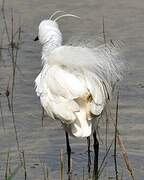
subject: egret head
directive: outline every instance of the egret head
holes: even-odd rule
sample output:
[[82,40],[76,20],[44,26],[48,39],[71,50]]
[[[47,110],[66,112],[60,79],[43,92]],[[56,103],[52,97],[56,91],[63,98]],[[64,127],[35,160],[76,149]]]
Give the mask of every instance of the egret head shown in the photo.
[[61,33],[58,26],[57,22],[50,20],[43,20],[39,25],[38,38],[41,44],[43,45],[49,43],[51,41],[55,41],[53,40],[51,39],[56,39],[60,41],[61,41],[62,37]]
[[69,16],[77,18],[79,18],[79,17],[72,14],[64,14],[55,18],[56,19],[53,19],[55,15],[62,12],[63,11],[57,11],[51,15],[49,19],[41,21],[39,25],[39,29],[38,36],[33,40],[35,41],[40,40],[40,43],[43,45],[47,43],[51,40],[56,40],[56,39],[60,41],[61,43],[62,39],[62,35],[59,29],[59,27],[57,21],[61,18]]

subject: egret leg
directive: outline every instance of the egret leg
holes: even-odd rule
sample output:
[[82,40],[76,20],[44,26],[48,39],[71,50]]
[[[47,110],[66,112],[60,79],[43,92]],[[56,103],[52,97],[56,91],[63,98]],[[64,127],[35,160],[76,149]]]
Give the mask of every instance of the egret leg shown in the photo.
[[91,160],[90,147],[90,137],[91,136],[87,137],[88,151],[88,173],[90,179],[91,164]]
[[99,149],[99,143],[97,138],[96,131],[93,132],[94,143],[93,148],[94,146],[94,168],[93,172],[94,180],[97,180],[98,178],[98,163]]
[[71,147],[70,146],[68,133],[65,131],[66,139],[67,152],[68,160],[68,173],[70,176],[71,172]]

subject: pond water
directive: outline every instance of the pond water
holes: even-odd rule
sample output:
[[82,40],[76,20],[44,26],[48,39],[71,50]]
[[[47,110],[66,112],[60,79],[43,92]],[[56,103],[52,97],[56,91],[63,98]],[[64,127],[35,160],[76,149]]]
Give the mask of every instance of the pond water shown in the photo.
[[[39,22],[47,17],[57,10],[63,10],[69,13],[73,13],[81,17],[81,21],[71,18],[65,18],[59,22],[60,28],[63,32],[64,44],[73,36],[84,33],[90,36],[92,35],[101,34],[103,27],[102,22],[103,16],[105,20],[105,29],[106,35],[109,39],[120,40],[126,43],[124,54],[128,62],[129,70],[124,80],[121,84],[120,92],[119,121],[119,129],[124,141],[126,147],[129,154],[129,158],[133,167],[135,176],[137,180],[144,180],[144,88],[144,4],[144,0],[123,0],[119,1],[111,0],[107,1],[101,0],[27,0],[13,0],[9,1],[5,0],[5,11],[9,32],[11,28],[11,8],[13,9],[14,17],[14,29],[16,30],[19,25],[19,19],[21,19],[22,29],[20,49],[19,48],[17,63],[19,70],[17,68],[14,96],[14,107],[15,121],[18,133],[20,148],[24,150],[28,177],[28,179],[32,179],[39,180],[43,179],[43,172],[42,168],[43,164],[49,168],[50,175],[51,179],[60,179],[60,167],[59,156],[61,148],[65,151],[65,139],[64,132],[59,122],[48,120],[47,116],[44,119],[44,125],[42,128],[42,112],[39,100],[36,96],[34,89],[34,80],[41,68],[41,48],[39,44],[33,40],[37,34]],[[2,118],[0,121],[0,179],[3,179],[5,170],[8,151],[10,151],[10,163],[12,170],[18,165],[19,161],[11,114],[8,108],[6,97],[1,96],[1,103],[5,127],[5,131],[2,126]],[[86,139],[78,139],[70,138],[72,149],[74,180],[82,176],[84,170],[87,175],[87,151]],[[4,93],[8,83],[9,76],[11,76],[11,71],[10,58],[6,49],[2,49],[0,68],[0,93]],[[111,150],[107,159],[107,165],[100,179],[114,179],[114,172],[113,151]],[[121,152],[118,148],[118,154],[119,174],[123,175],[123,179],[131,179],[128,174],[121,155]],[[3,33],[4,24],[1,13],[0,29],[1,31],[0,38],[3,39],[3,48],[7,47],[8,43],[6,37],[6,33]],[[20,170],[13,179],[24,179],[24,172]],[[101,142],[100,155],[100,159],[104,158],[105,150],[104,146]],[[104,140],[105,127],[101,127],[101,136]],[[112,139],[114,129],[110,126],[110,139]],[[63,158],[66,159],[66,153]],[[1,5],[3,0],[0,0]]]

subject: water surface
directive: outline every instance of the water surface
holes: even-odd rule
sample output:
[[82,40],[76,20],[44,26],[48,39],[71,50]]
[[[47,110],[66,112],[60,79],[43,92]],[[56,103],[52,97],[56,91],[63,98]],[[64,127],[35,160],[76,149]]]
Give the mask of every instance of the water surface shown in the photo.
[[[125,79],[121,85],[120,100],[119,129],[121,133],[128,151],[130,159],[134,169],[136,179],[143,180],[144,176],[144,123],[144,88],[144,32],[144,0],[123,0],[119,1],[111,0],[107,1],[93,0],[71,0],[73,1],[63,0],[58,1],[56,0],[13,0],[6,1],[5,8],[9,30],[10,28],[10,9],[13,7],[15,23],[15,29],[18,25],[20,16],[22,25],[22,41],[19,52],[18,63],[21,72],[17,71],[16,79],[14,103],[15,119],[19,137],[20,145],[25,150],[26,163],[28,174],[28,178],[38,180],[43,179],[42,163],[49,167],[52,179],[59,179],[59,156],[61,147],[65,150],[65,139],[63,130],[60,124],[57,122],[49,120],[45,116],[44,123],[44,127],[41,126],[41,109],[39,101],[34,91],[34,80],[41,68],[41,63],[40,59],[41,53],[41,48],[37,42],[32,42],[38,30],[38,25],[41,20],[46,18],[52,13],[57,10],[61,10],[81,16],[81,22],[71,18],[66,18],[58,22],[63,33],[64,43],[72,36],[81,33],[85,33],[90,36],[102,33],[102,20],[104,15],[105,21],[105,28],[107,39],[118,39],[125,42],[128,48],[125,49],[124,53],[128,62],[129,70]],[[15,167],[19,161],[17,153],[16,144],[11,115],[8,109],[6,97],[1,97],[6,131],[3,130],[1,120],[0,137],[0,175],[3,180],[8,148],[10,148],[11,154],[11,166]],[[73,153],[73,166],[75,177],[82,175],[83,168],[87,171],[86,139],[80,140],[71,138],[71,142]],[[10,69],[9,57],[7,52],[3,49],[2,56],[5,63],[1,62],[0,67],[0,91],[3,92],[7,85]],[[114,176],[113,152],[111,151],[108,158],[107,167],[102,175],[101,179],[107,179]],[[120,174],[123,174],[123,179],[130,179],[127,174],[126,168],[122,162],[122,158],[118,150],[118,155]],[[104,145],[101,144],[100,155],[101,160],[104,155],[105,151]],[[23,172],[20,171],[14,179],[23,179]],[[3,36],[4,41],[3,46],[8,46],[6,35]],[[3,32],[3,22],[1,17],[0,25]],[[101,131],[101,136],[104,137],[104,127]],[[113,131],[111,126],[110,131]]]

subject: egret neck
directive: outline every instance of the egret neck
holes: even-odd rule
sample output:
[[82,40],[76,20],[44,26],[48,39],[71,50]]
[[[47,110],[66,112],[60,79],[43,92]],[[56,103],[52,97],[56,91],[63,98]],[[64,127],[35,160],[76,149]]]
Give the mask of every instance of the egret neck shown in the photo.
[[48,55],[55,49],[61,46],[62,46],[62,35],[60,31],[59,30],[55,31],[54,29],[48,32],[50,33],[46,34],[45,35],[45,41],[42,45],[42,60],[44,64],[47,63],[48,63]]

